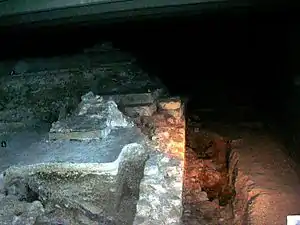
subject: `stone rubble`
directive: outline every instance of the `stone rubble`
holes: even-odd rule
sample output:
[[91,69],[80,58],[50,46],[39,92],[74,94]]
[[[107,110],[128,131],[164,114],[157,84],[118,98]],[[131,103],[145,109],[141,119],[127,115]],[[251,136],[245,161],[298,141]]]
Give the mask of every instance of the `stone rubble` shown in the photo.
[[[87,56],[76,56],[71,59],[63,59],[59,67],[54,58],[44,62],[31,60],[25,60],[15,65],[12,76],[0,78],[4,85],[0,91],[5,98],[1,99],[0,121],[8,127],[19,127],[26,126],[26,121],[44,120],[54,122],[49,133],[49,144],[59,140],[60,145],[69,140],[83,141],[99,139],[99,147],[104,146],[100,142],[117,136],[111,135],[114,130],[121,130],[126,138],[132,133],[138,138],[128,140],[127,144],[119,146],[121,153],[114,163],[57,163],[49,162],[38,164],[10,167],[0,176],[0,191],[1,195],[0,208],[7,216],[0,219],[1,224],[31,224],[38,225],[67,224],[78,225],[115,224],[154,225],[163,224],[167,225],[192,224],[230,224],[230,211],[231,192],[225,170],[227,143],[217,135],[207,138],[207,143],[203,140],[193,140],[193,135],[189,133],[188,145],[194,149],[186,148],[186,130],[185,111],[185,102],[180,98],[168,96],[161,84],[151,81],[146,74],[134,65],[133,60],[124,55],[116,57],[120,52],[109,45],[103,45],[98,49],[86,50]],[[13,206],[25,209],[18,214],[12,207],[11,211],[7,211],[8,202],[13,200]],[[198,127],[197,134],[203,137],[201,127]],[[92,142],[84,142],[86,150]],[[198,159],[205,155],[213,159]],[[53,145],[54,148],[62,148],[57,145]],[[79,68],[75,66],[80,60]],[[202,144],[194,146],[196,142]]]
[[[110,195],[115,195],[117,211],[116,215],[107,214],[108,218],[123,218],[116,222],[116,224],[180,224],[182,212],[182,200],[183,156],[185,145],[184,139],[185,135],[185,126],[183,115],[179,118],[174,118],[169,115],[165,115],[166,111],[157,111],[153,116],[153,122],[156,129],[153,135],[154,142],[147,138],[147,145],[152,150],[149,155],[143,170],[137,169],[144,164],[137,160],[138,154],[143,154],[140,150],[134,154],[131,150],[127,155],[119,156],[127,160],[133,157],[129,168],[119,170],[116,183],[120,189],[115,189]],[[78,183],[82,173],[87,175],[92,172],[84,172],[83,168],[74,174],[70,173],[70,178],[66,175],[58,175],[66,178],[67,182],[53,174],[48,178],[52,171],[56,171],[55,167],[46,167],[39,167],[27,170],[12,168],[6,171],[5,177],[6,191],[8,195],[18,196],[18,200],[28,198],[28,187],[32,192],[37,194],[42,202],[46,204],[43,218],[36,218],[36,221],[41,220],[48,221],[45,225],[50,223],[49,213],[54,210],[50,205],[55,205],[55,211],[64,214],[60,217],[56,214],[50,217],[61,218],[68,218],[69,213],[65,214],[71,206],[72,211],[80,212],[78,217],[73,220],[67,219],[66,221],[72,224],[78,224],[78,221],[89,221],[81,224],[93,224],[93,222],[98,221],[103,211],[110,212],[103,208],[99,211],[93,211],[90,207],[95,208],[101,202],[96,195],[104,191],[89,192],[97,186],[99,187],[104,186],[98,181],[87,179]],[[122,215],[126,215],[128,220],[128,209],[134,207],[135,203],[130,200],[129,196],[117,195],[123,193],[127,193],[128,187],[132,194],[139,189],[139,197],[136,197],[137,211],[133,222],[128,223]],[[130,179],[137,177],[137,171],[143,171],[141,183],[137,187],[138,180],[134,182]],[[126,176],[125,174],[121,176],[119,175],[125,171],[135,171],[135,175]],[[67,173],[68,170],[75,171],[67,167],[67,171],[59,169],[60,173]],[[167,136],[161,135],[162,132],[166,133],[168,131],[172,136]],[[72,192],[67,192],[61,191],[69,188],[72,187]],[[96,205],[91,204],[98,201]],[[88,205],[83,208],[83,204]],[[110,207],[107,203],[105,207]]]
[[40,215],[43,215],[45,211],[43,206],[41,202],[39,201],[34,201],[30,203],[24,201],[20,201],[16,198],[17,197],[12,195],[6,196],[2,194],[0,194],[0,201],[1,203],[0,208],[0,212],[1,224],[4,225],[35,225],[37,220]]
[[[147,159],[148,151],[142,144],[132,143],[125,146],[118,160],[119,165],[106,165],[74,164],[44,164],[20,167],[11,167],[5,171],[4,180],[4,190],[5,194],[0,202],[0,212],[2,210],[6,217],[0,217],[0,224],[13,224],[13,218],[17,221],[23,222],[14,224],[34,224],[36,225],[58,223],[58,221],[66,221],[62,224],[82,225],[101,224],[131,224],[134,217],[134,213],[135,202],[138,197],[139,184],[143,171],[144,164]],[[17,214],[14,207],[23,207],[23,211]],[[8,201],[12,202],[11,197],[13,201],[14,208],[9,206]],[[36,205],[41,206],[38,212]],[[11,212],[7,210],[7,207],[11,208]]]
[[[96,95],[107,96],[119,96],[128,102],[134,100],[140,103],[146,99],[151,102],[158,96],[154,92],[159,88],[156,82],[152,81],[147,74],[136,65],[133,57],[118,50],[112,49],[107,49],[108,44],[103,44],[104,51],[98,50],[94,53],[67,57],[56,57],[49,59],[24,59],[23,62],[16,63],[16,67],[9,70],[17,70],[18,74],[11,76],[2,72],[8,70],[1,67],[12,64],[7,62],[0,65],[0,82],[2,85],[0,88],[0,122],[17,122],[30,123],[30,120],[57,121],[59,117],[66,117],[78,104],[82,95],[91,91]],[[19,69],[20,65],[26,65],[26,70]],[[118,103],[117,99],[110,99]],[[138,100],[138,96],[143,99]]]
[[104,101],[102,97],[95,95],[91,92],[89,92],[81,97],[82,101],[80,103],[78,107],[75,111],[71,116],[53,123],[49,133],[49,138],[53,140],[62,139],[66,140],[67,139],[82,140],[101,139],[106,138],[110,134],[111,130],[117,127],[132,127],[133,123],[120,112],[115,102],[111,101]]
[[[0,117],[2,123],[13,130],[23,128],[40,120],[53,122],[49,136],[49,140],[34,144],[42,147],[41,152],[37,152],[37,158],[44,154],[52,157],[53,152],[60,152],[61,148],[72,146],[73,152],[67,151],[56,161],[31,162],[31,165],[23,164],[10,167],[3,172],[0,178],[0,193],[4,200],[0,202],[0,207],[7,216],[0,219],[1,224],[12,224],[14,218],[17,224],[51,225],[56,224],[88,225],[101,224],[179,224],[182,213],[183,158],[185,145],[185,122],[183,114],[183,105],[178,98],[169,100],[161,84],[151,81],[145,73],[135,66],[132,59],[125,61],[120,57],[115,57],[119,50],[112,50],[109,46],[103,50],[97,50],[91,55],[69,59],[63,59],[58,63],[53,59],[43,61],[33,59],[24,61],[15,66],[12,76],[2,76],[3,86],[0,91],[2,93]],[[89,139],[99,138],[103,139],[98,141],[99,148],[106,147],[115,141],[119,142],[113,148],[120,148],[120,154],[116,161],[101,163],[94,163],[76,161],[71,163],[67,161],[71,156],[78,154],[78,146],[85,145],[85,151],[91,151],[90,145],[95,143]],[[23,205],[24,210],[20,214],[13,210],[7,211],[7,203],[11,197],[15,200],[14,206]],[[114,135],[119,135],[123,132],[127,133],[121,136],[127,139],[121,142]],[[19,68],[22,63],[27,67],[23,70]],[[109,55],[116,60],[105,59]],[[79,61],[80,68],[73,67]],[[81,142],[69,142],[74,139]],[[101,129],[105,131],[101,137]],[[44,150],[52,146],[54,149]],[[102,55],[97,58],[99,51]],[[173,103],[177,107],[170,107]],[[13,119],[10,115],[16,115]],[[70,146],[63,144],[68,142]],[[28,209],[34,209],[34,213]],[[128,138],[132,133],[133,137]],[[108,143],[103,145],[103,141]]]
[[185,166],[183,200],[183,207],[184,209],[182,221],[184,225],[205,225],[226,224],[231,225],[233,220],[232,205],[232,200],[234,196],[233,186],[229,184],[227,159],[226,155],[230,150],[229,142],[215,132],[205,131],[202,127],[202,123],[196,122],[200,119],[196,116],[192,116],[187,120],[189,121],[187,131],[187,145],[185,155]]

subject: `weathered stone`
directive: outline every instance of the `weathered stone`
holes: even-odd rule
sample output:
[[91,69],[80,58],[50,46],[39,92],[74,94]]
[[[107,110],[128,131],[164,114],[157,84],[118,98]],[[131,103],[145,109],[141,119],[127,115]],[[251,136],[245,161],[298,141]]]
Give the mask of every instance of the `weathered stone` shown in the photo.
[[[9,71],[13,75],[1,76],[0,84],[3,84],[0,90],[1,99],[0,104],[1,113],[6,114],[0,116],[2,120],[16,122],[28,120],[27,111],[30,110],[32,114],[30,118],[40,119],[53,122],[57,120],[66,98],[80,97],[81,93],[86,93],[92,90],[95,94],[108,95],[117,95],[129,93],[141,93],[161,88],[161,85],[151,80],[148,75],[144,72],[134,63],[135,59],[129,54],[113,49],[109,50],[105,47],[103,51],[102,50],[82,55],[77,55],[65,57],[59,57],[39,59],[35,58],[29,59],[24,59],[18,62],[7,62],[0,65],[0,71]],[[17,110],[18,118],[12,120],[9,116],[12,110]],[[150,97],[141,98],[137,102],[145,102],[153,101]],[[128,100],[130,104],[132,97],[122,99]],[[156,99],[157,97],[154,91],[152,98]],[[2,68],[7,66],[12,68]]]
[[[98,49],[85,55],[61,59],[55,58],[45,60],[24,59],[25,67],[20,63],[14,67],[12,76],[1,77],[1,83],[5,84],[0,91],[1,96],[5,96],[0,103],[1,112],[4,116],[0,121],[19,122],[26,125],[23,131],[29,133],[28,146],[22,146],[22,156],[11,150],[12,143],[27,138],[17,130],[15,139],[8,135],[9,141],[8,148],[1,152],[0,170],[6,169],[4,178],[0,179],[0,192],[15,196],[16,200],[21,199],[26,201],[41,200],[45,207],[45,212],[35,216],[35,225],[66,224],[114,224],[118,225],[141,224],[149,225],[166,224],[171,225],[179,224],[181,215],[185,130],[184,121],[179,109],[166,108],[166,115],[156,116],[157,100],[164,92],[160,83],[154,82],[140,69],[133,64],[134,59],[108,47]],[[153,134],[159,137],[155,141],[147,139],[130,120],[121,113],[122,109],[132,116],[153,118]],[[48,133],[48,129],[40,132],[43,136],[38,139],[32,138],[26,122],[35,120],[56,121],[52,127],[49,135],[50,140],[44,139],[44,135]],[[21,219],[31,225],[31,216],[23,220],[22,215],[15,215],[16,222]],[[13,158],[20,164],[9,168]],[[82,97],[80,105],[78,100],[83,93],[88,93]],[[102,96],[91,94],[90,90]],[[81,140],[75,142],[69,140]],[[11,219],[8,224],[12,224]]]
[[37,217],[44,214],[44,210],[43,206],[40,201],[35,201],[31,203],[20,201],[14,196],[9,195],[9,196],[2,197],[0,203],[0,220],[1,224],[6,225],[35,225],[36,223]]
[[[138,202],[136,218],[133,224],[179,224],[181,215],[181,204],[182,182],[182,165],[180,160],[170,159],[168,157],[163,154],[158,153],[151,156],[147,162],[145,168],[148,172],[143,179],[140,186],[140,197]],[[171,160],[174,168],[167,167],[169,160]],[[160,166],[155,164],[157,161],[160,162]]]
[[[153,126],[157,128],[153,132],[152,140],[155,140],[158,144],[160,149],[163,149],[163,151],[171,155],[175,155],[177,157],[184,157],[185,141],[185,127],[184,120],[177,120],[171,117],[165,117],[165,115],[158,114],[158,115],[153,116]],[[150,122],[146,122],[146,124],[148,123]],[[146,125],[149,126],[151,125]]]
[[140,187],[140,197],[137,206],[137,212],[134,223],[135,225],[142,224],[180,224],[182,212],[182,197],[183,175],[183,166],[185,141],[184,120],[167,121],[171,117],[167,117],[163,114],[157,114],[151,117],[144,117],[141,124],[148,127],[153,125],[155,136],[151,139],[156,141],[154,145],[158,151],[150,155],[150,159],[146,163],[144,175]]
[[161,93],[162,91],[161,89],[157,89],[152,92],[144,93],[130,94],[116,95],[103,95],[103,98],[106,100],[111,100],[117,103],[118,104],[125,106],[133,106],[140,105],[153,104],[154,102],[158,97]]
[[54,131],[49,132],[49,136],[48,136],[50,140],[74,140],[83,141],[99,139],[105,138],[110,133],[106,130],[90,131],[68,131],[64,129],[64,132],[52,132]]
[[[0,195],[4,193],[5,192],[4,189],[4,177],[2,172],[0,175]],[[1,198],[0,200],[1,202]]]
[[27,208],[25,212],[20,215],[16,215],[14,216],[12,224],[15,225],[25,225],[36,224],[37,217],[44,213],[44,211],[42,203],[38,201],[35,201],[31,203],[29,207],[25,207]]
[[182,104],[180,98],[170,98],[168,99],[164,99],[166,100],[160,99],[159,100],[158,104],[159,108],[159,109],[166,110],[176,110],[181,108]]
[[50,220],[47,216],[43,215],[39,215],[36,220],[36,221],[35,225],[51,225],[51,218]]
[[155,104],[151,104],[149,105],[141,105],[137,106],[125,107],[124,110],[125,114],[131,117],[151,116],[152,116],[154,112],[156,112],[157,109]]
[[[144,167],[144,163],[147,159],[149,150],[140,144],[132,143],[125,146],[117,160],[111,163],[101,164],[44,164],[20,167],[12,167],[6,170],[4,178],[5,184],[5,188],[9,194],[13,194],[16,196],[22,196],[23,199],[27,199],[32,191],[34,193],[47,204],[58,205],[57,210],[68,210],[70,216],[74,213],[78,214],[81,219],[85,218],[85,221],[102,222],[102,224],[116,224],[112,221],[125,221],[125,224],[130,224],[134,217],[134,211],[136,199],[138,198],[139,186],[140,181],[143,175]],[[132,207],[124,207],[124,201],[129,202]],[[118,218],[118,212],[122,212],[126,217]],[[17,186],[22,188],[15,188]],[[123,207],[121,210],[119,206]]]
[[82,97],[82,101],[79,105],[77,111],[76,109],[76,114],[74,114],[70,117],[54,123],[50,129],[49,138],[52,139],[63,139],[84,140],[99,139],[104,138],[110,133],[112,128],[119,127],[132,127],[133,123],[123,116],[123,115],[118,109],[117,105],[112,101],[104,101],[101,96],[96,96],[91,92],[90,92],[83,96]]
[[16,179],[10,186],[6,186],[5,188],[5,192],[10,195],[16,196],[18,199],[19,200],[27,200],[29,196],[28,190],[28,186],[25,181],[21,178],[20,179]]
[[171,115],[172,116],[177,119],[181,119],[183,116],[183,109],[181,108],[179,109],[171,110],[167,110],[167,114]]
[[[223,153],[227,153],[227,148],[231,146],[231,142],[226,140],[214,132],[208,132],[201,129],[197,132],[195,132],[194,127],[188,127],[187,142],[189,147],[186,148],[185,160],[185,175],[183,197],[184,208],[183,223],[187,225],[198,224],[208,225],[219,224],[233,224],[232,212],[229,216],[230,208],[230,203],[234,196],[234,191],[231,189],[232,185],[228,180],[232,180],[232,178],[228,179],[227,168],[224,168],[224,157]],[[198,154],[202,152],[206,154]],[[219,155],[221,151],[224,152]]]

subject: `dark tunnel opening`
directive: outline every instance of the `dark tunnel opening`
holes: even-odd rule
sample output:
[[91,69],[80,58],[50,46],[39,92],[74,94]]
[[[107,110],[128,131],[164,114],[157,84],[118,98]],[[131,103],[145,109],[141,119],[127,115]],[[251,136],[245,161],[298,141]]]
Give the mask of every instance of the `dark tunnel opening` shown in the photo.
[[247,11],[241,12],[223,12],[202,14],[198,16],[150,20],[103,26],[98,25],[66,26],[29,30],[14,27],[9,33],[2,32],[2,59],[29,57],[43,57],[81,52],[84,47],[93,46],[96,42],[107,41],[112,41],[115,46],[130,52],[136,56],[141,66],[153,76],[158,76],[168,88],[172,95],[186,96],[190,99],[188,108],[215,108],[219,113],[215,120],[234,120],[236,107],[250,107],[252,113],[247,120],[262,120],[275,126],[283,133],[288,134],[295,132],[297,111],[291,111],[296,100],[296,90],[293,82],[294,76],[297,71],[294,52],[297,44],[292,34],[297,32],[296,25],[291,25],[292,15],[288,12],[277,12],[259,13]]

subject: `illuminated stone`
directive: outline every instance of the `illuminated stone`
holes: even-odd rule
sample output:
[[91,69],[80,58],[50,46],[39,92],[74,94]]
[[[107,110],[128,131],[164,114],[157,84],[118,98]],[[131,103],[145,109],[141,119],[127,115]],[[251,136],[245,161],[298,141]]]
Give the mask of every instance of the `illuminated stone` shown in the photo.
[[158,104],[160,109],[167,110],[173,110],[180,109],[182,106],[181,100],[179,98],[177,99],[161,100],[160,100]]

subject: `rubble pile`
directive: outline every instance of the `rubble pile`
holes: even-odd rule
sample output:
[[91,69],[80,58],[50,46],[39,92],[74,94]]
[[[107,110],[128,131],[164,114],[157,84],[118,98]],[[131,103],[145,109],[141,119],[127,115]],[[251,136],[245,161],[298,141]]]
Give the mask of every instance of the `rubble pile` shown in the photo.
[[[9,77],[1,77],[4,84],[2,89],[4,104],[0,112],[1,122],[12,129],[0,134],[8,142],[8,147],[0,153],[0,192],[0,224],[48,225],[57,224],[87,225],[100,224],[147,224],[180,224],[182,212],[182,194],[185,136],[184,105],[179,98],[171,98],[159,83],[155,83],[130,60],[115,62],[107,59],[107,54],[116,55],[121,52],[106,49],[100,52],[98,51],[74,59],[81,59],[80,68],[73,68],[70,59],[60,60],[68,65],[59,65],[58,60],[43,61],[28,61],[25,70],[20,69],[21,63]],[[26,120],[34,124],[41,120],[52,123],[37,140],[23,135],[37,131],[36,127],[27,126]],[[15,96],[17,96],[11,104],[6,103]],[[29,144],[19,146],[25,139]],[[19,137],[14,141],[15,136]]]
[[231,152],[231,143],[236,144],[236,141],[227,140],[218,134],[204,129],[202,123],[196,115],[193,115],[188,118],[189,123],[187,127],[185,161],[184,187],[183,194],[183,204],[184,209],[183,218],[183,223],[188,225],[199,224],[226,224],[231,225],[234,217],[233,215],[232,202],[235,196],[235,192],[234,187],[230,181],[229,170],[229,156]]

